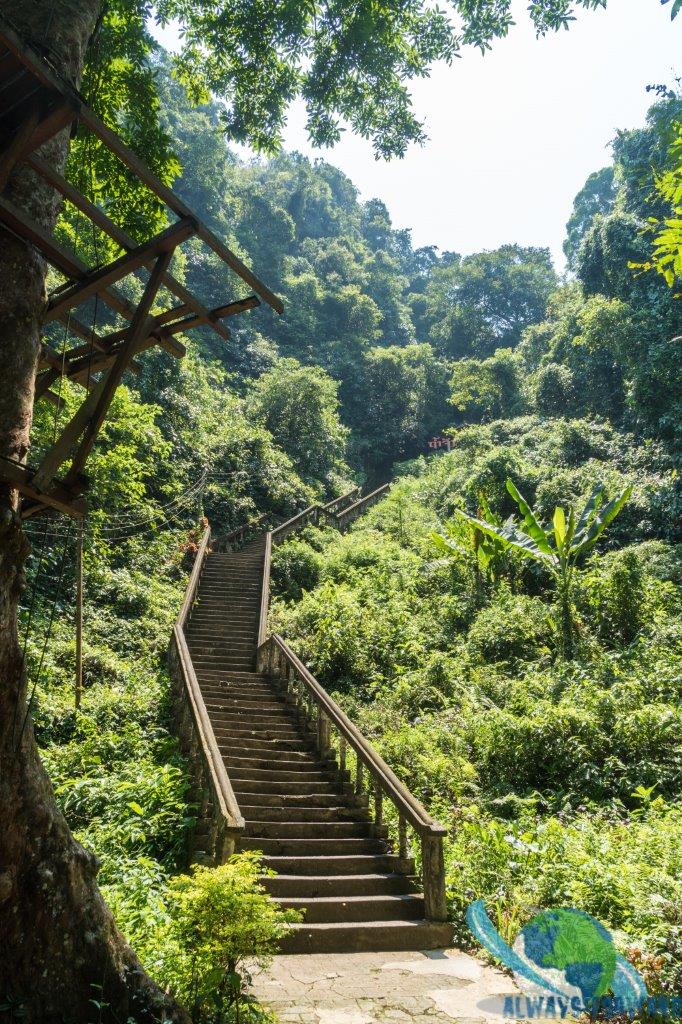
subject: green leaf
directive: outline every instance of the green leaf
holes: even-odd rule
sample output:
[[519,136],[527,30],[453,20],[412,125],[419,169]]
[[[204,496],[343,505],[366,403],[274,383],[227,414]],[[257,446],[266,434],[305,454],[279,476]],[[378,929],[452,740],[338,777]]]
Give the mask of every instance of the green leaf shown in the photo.
[[623,506],[632,494],[632,485],[628,485],[619,495],[606,505],[602,511],[596,515],[581,541],[577,538],[573,548],[576,554],[585,552],[591,548],[611,522],[616,518]]
[[559,552],[563,552],[564,543],[567,531],[567,527],[565,514],[563,509],[558,505],[555,509],[553,518],[554,534],[557,548]]
[[523,526],[526,532],[535,542],[539,549],[550,555],[554,554],[548,537],[529,505],[515,486],[512,480],[509,477],[506,482],[507,490],[516,502],[523,517]]
[[505,548],[510,547],[518,551],[524,556],[553,565],[557,558],[551,548],[547,551],[534,542],[532,538],[522,531],[510,520],[501,527],[490,524],[464,513],[459,513],[488,536],[500,542]]
[[132,802],[128,802],[127,806],[137,814],[141,816],[145,813],[143,809],[140,804],[135,801],[130,801]]
[[604,494],[603,484],[599,484],[593,491],[582,512],[575,529],[575,533],[576,543],[578,543],[581,535],[589,526],[592,520],[602,503]]

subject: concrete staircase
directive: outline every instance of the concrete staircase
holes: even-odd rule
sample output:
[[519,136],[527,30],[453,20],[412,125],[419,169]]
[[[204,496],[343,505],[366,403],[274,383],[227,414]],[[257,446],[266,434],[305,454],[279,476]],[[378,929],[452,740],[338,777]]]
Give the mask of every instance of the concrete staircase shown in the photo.
[[[264,878],[266,889],[284,906],[304,911],[304,922],[296,926],[282,946],[285,952],[344,952],[438,948],[451,942],[451,927],[446,923],[424,919],[424,900],[405,861],[392,853],[385,839],[378,837],[364,805],[356,799],[346,778],[333,761],[319,757],[310,729],[286,694],[271,677],[254,672],[263,574],[264,542],[262,535],[237,552],[207,553],[191,615],[185,627],[188,648],[215,738],[246,826],[237,848],[263,851],[263,863],[278,875]],[[199,850],[206,835],[199,826],[196,843]]]

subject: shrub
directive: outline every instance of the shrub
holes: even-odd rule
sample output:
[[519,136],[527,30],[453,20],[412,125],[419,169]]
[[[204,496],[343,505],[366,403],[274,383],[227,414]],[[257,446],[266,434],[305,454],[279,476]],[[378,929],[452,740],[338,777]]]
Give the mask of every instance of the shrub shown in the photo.
[[257,851],[248,851],[231,857],[227,863],[214,868],[195,866],[191,874],[174,877],[168,885],[168,920],[159,937],[160,947],[159,977],[190,1010],[194,1020],[222,1024],[233,1009],[237,1021],[246,977],[245,961],[263,967],[277,950],[279,941],[286,933],[290,924],[302,919],[295,910],[284,910],[269,898],[259,879],[263,872]]
[[646,583],[642,563],[633,549],[627,548],[620,551],[609,553],[601,559],[594,559],[589,571],[582,576],[579,588],[579,602],[589,615],[590,623],[601,638],[611,645],[631,643],[645,625],[651,610],[649,588]]
[[537,373],[535,385],[535,404],[537,411],[540,415],[551,417],[564,417],[570,415],[575,406],[575,390],[573,373],[569,367],[555,363],[548,363]]
[[306,543],[294,539],[273,552],[271,568],[271,583],[273,593],[287,600],[300,600],[304,591],[312,590],[319,583],[321,568],[321,559],[318,553]]
[[479,612],[469,630],[466,641],[467,647],[478,660],[489,662],[511,661],[536,658],[539,654],[548,652],[551,634],[548,623],[550,614],[547,607],[539,598],[512,594],[504,587],[490,603]]

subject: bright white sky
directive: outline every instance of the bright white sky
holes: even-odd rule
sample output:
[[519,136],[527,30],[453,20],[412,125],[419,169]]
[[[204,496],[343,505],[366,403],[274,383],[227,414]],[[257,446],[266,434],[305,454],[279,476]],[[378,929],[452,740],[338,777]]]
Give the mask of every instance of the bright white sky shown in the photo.
[[[507,242],[550,247],[558,269],[563,266],[562,240],[574,197],[590,172],[609,162],[608,145],[617,129],[640,126],[653,97],[645,92],[647,83],[671,83],[682,71],[682,14],[671,24],[670,7],[653,0],[610,0],[606,10],[580,11],[570,30],[536,40],[522,2],[517,4],[517,26],[485,56],[469,49],[452,66],[436,65],[430,78],[413,84],[415,112],[426,121],[429,140],[424,147],[412,146],[403,160],[375,161],[370,144],[348,133],[333,150],[313,150],[306,139],[304,110],[297,104],[292,107],[284,145],[313,157],[320,155],[343,170],[359,189],[363,199],[378,197],[386,203],[396,228],[411,228],[415,246],[432,244],[462,253],[494,248]],[[177,48],[177,33],[171,29],[154,34],[169,49]]]

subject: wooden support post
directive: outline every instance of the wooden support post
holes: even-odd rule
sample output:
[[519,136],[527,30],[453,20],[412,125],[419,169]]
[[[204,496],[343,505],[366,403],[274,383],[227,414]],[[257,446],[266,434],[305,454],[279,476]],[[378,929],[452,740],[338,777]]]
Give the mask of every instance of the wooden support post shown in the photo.
[[399,841],[399,856],[402,860],[406,859],[408,855],[407,836],[407,822],[405,817],[401,812],[399,815],[398,831]]
[[79,524],[77,548],[76,577],[76,619],[75,623],[76,639],[76,667],[75,690],[75,707],[80,708],[83,688],[83,520],[81,519]]
[[347,753],[347,742],[345,736],[341,735],[339,741],[339,765],[341,773],[346,771]]
[[364,767],[359,755],[356,755],[356,768],[355,791],[356,795],[362,795],[363,791],[363,775]]
[[448,919],[445,885],[445,873],[442,835],[425,832],[421,836],[422,860],[422,875],[424,894],[425,917],[429,920],[444,921]]
[[322,709],[318,704],[317,713],[317,744],[320,755],[325,758],[330,748],[330,724],[328,718]]
[[376,829],[380,829],[383,824],[383,796],[381,788],[376,778],[374,781],[374,802],[375,806],[374,823]]

